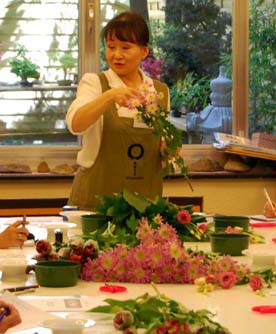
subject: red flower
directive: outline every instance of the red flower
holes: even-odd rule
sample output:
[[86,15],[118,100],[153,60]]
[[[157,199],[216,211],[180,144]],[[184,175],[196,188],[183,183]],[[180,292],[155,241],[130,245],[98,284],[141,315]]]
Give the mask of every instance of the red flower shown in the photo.
[[46,240],[39,240],[38,242],[37,240],[36,246],[36,250],[39,254],[44,255],[49,255],[51,253],[52,249],[52,247],[50,243]]
[[207,230],[207,224],[201,223],[203,224],[198,225],[199,228],[204,234]]
[[177,213],[177,219],[180,223],[185,225],[186,224],[190,223],[191,221],[191,216],[189,212],[190,211],[184,210],[182,210]]
[[237,279],[236,275],[232,272],[221,272],[218,277],[218,279],[219,283],[222,288],[227,289],[231,288],[236,283]]
[[263,284],[262,279],[259,275],[256,274],[256,275],[251,276],[249,280],[250,287],[251,287],[253,291],[261,290],[263,288]]
[[82,254],[80,255],[73,252],[72,252],[69,257],[69,260],[77,262],[81,262],[82,258]]

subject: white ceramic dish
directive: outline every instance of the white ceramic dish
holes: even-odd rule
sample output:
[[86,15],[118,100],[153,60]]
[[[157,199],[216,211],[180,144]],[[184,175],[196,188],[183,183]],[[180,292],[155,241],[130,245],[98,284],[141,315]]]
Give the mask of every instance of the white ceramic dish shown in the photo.
[[242,253],[248,256],[252,259],[252,265],[255,268],[261,269],[272,268],[276,265],[275,260],[276,262],[276,247],[272,248],[252,249],[249,249],[243,250]]
[[89,328],[95,325],[95,321],[86,319],[81,319],[57,318],[55,319],[49,319],[45,320],[40,324],[44,327],[51,329],[52,333],[55,334],[81,334],[85,328]]
[[39,226],[46,228],[47,232],[47,240],[50,242],[54,242],[55,240],[55,232],[56,230],[60,230],[63,234],[63,240],[65,243],[68,239],[68,229],[75,228],[76,228],[77,225],[75,223],[61,222],[50,222],[48,223],[41,223],[41,225]]

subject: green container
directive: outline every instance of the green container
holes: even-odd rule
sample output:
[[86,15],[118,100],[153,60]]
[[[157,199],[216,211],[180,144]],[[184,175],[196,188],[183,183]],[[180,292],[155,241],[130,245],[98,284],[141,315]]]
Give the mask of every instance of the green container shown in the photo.
[[218,233],[214,233],[210,235],[211,244],[211,248],[212,252],[219,253],[223,255],[239,256],[242,255],[242,251],[249,248],[249,235],[245,234],[236,234]]
[[86,234],[94,231],[99,229],[104,230],[107,226],[108,221],[112,218],[109,216],[104,215],[100,214],[88,214],[86,215],[82,215],[81,218],[82,230],[84,234]]
[[226,229],[228,226],[235,227],[240,227],[242,228],[244,232],[248,232],[249,228],[249,218],[245,216],[215,216],[214,219],[214,228],[216,233],[224,233]]
[[76,285],[78,280],[81,268],[81,264],[78,262],[69,261],[61,260],[55,261],[44,261],[38,262],[35,266],[35,273],[37,282],[40,286],[51,287],[68,287]]

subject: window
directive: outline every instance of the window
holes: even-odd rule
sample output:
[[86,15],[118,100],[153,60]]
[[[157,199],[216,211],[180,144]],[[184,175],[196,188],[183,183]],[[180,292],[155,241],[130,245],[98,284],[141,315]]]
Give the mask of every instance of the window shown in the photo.
[[[0,147],[3,160],[10,151],[10,145],[20,147],[26,152],[25,145],[29,145],[28,152],[33,149],[32,156],[45,156],[43,145],[50,146],[53,157],[57,154],[64,160],[67,156],[60,154],[61,150],[72,153],[73,160],[78,147],[77,137],[70,135],[64,126],[64,118],[67,107],[75,93],[78,80],[84,72],[96,71],[101,67],[103,60],[99,53],[100,48],[99,33],[102,25],[119,12],[126,10],[139,2],[135,1],[122,1],[108,0],[96,1],[78,0],[2,0],[0,6],[0,49],[2,55],[0,73]],[[221,62],[230,70],[233,65],[232,78],[233,85],[232,118],[233,133],[239,135],[248,135],[249,86],[248,77],[248,42],[249,0],[244,1],[234,0],[215,0],[214,4],[218,10],[217,15],[227,23],[217,41],[220,45],[216,44],[215,35],[206,38],[205,48],[210,44],[211,38],[218,50],[215,61],[208,58],[208,51],[202,59],[206,62],[200,63],[202,73],[197,76],[197,80],[212,79],[218,75]],[[178,14],[184,15],[185,11],[179,11],[176,15],[168,13],[168,7],[165,15],[163,8],[186,2],[169,0],[152,1],[142,0],[136,8],[143,8],[146,3],[152,28],[154,53],[155,57],[170,60],[175,56],[167,52],[167,43],[173,49],[173,42],[177,40],[168,28],[164,36],[163,30],[166,14],[174,19],[168,18],[170,29],[174,29],[180,39],[183,33],[181,24],[173,26],[174,22],[182,19]],[[18,44],[26,47],[26,56],[35,64],[39,66],[40,75],[39,79],[32,78],[36,84],[32,87],[20,87],[17,83],[21,80],[11,72],[9,62],[16,54]],[[72,86],[58,86],[57,80],[64,79],[64,73],[61,61],[64,54],[70,55],[75,62],[66,73],[73,82]],[[203,144],[202,133],[197,128],[183,135],[183,142],[187,144]],[[190,72],[196,72],[195,61],[204,54],[204,50],[199,43],[197,48],[198,58],[194,58],[190,49],[183,49],[186,59],[190,60]],[[167,82],[171,88],[187,69],[179,64],[173,81],[167,74]],[[174,121],[180,123],[180,127],[187,128],[187,112],[184,108],[182,117],[175,117]],[[194,16],[194,20],[210,29],[213,22],[204,21]],[[40,123],[48,124],[46,130],[34,127]],[[41,135],[43,131],[53,132],[52,136]],[[199,109],[194,111],[197,115],[207,104],[203,104]],[[31,120],[31,116],[36,116],[39,122]],[[27,134],[26,126],[29,122],[28,131],[36,135]],[[196,33],[193,37],[193,42],[198,42]],[[231,34],[233,39],[232,48],[229,42]],[[39,114],[39,108],[47,112]],[[276,3],[272,0],[267,0],[266,3]],[[231,70],[226,74],[231,79]],[[185,30],[185,36],[189,37],[189,32]],[[207,92],[208,84],[204,84],[208,96]],[[222,44],[228,45],[222,49]],[[171,62],[171,69],[175,71]],[[151,4],[156,8],[152,10]],[[194,151],[194,145],[190,147]]]
[[249,133],[251,136],[253,132],[259,132],[276,133],[276,79],[275,75],[276,71],[276,45],[275,38],[276,6],[275,1],[265,1],[261,3],[255,0],[250,2],[249,41],[250,45],[249,60],[250,58],[249,67]]
[[18,1],[12,0],[2,0],[1,4],[0,31],[1,55],[0,84],[0,145],[74,145],[78,143],[77,138],[68,132],[64,120],[67,109],[75,95],[78,72],[78,0],[47,0],[43,1],[27,0]]

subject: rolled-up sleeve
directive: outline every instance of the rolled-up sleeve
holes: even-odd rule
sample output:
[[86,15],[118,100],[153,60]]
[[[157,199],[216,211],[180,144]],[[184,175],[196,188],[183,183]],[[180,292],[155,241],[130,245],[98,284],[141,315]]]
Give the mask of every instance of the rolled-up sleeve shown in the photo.
[[72,128],[72,122],[76,112],[82,106],[91,101],[102,94],[102,90],[99,78],[96,73],[85,73],[79,83],[76,97],[70,106],[67,112],[66,117],[66,121],[69,131],[73,134],[78,135],[82,135],[94,126],[93,124],[86,130],[82,132],[74,132]]

